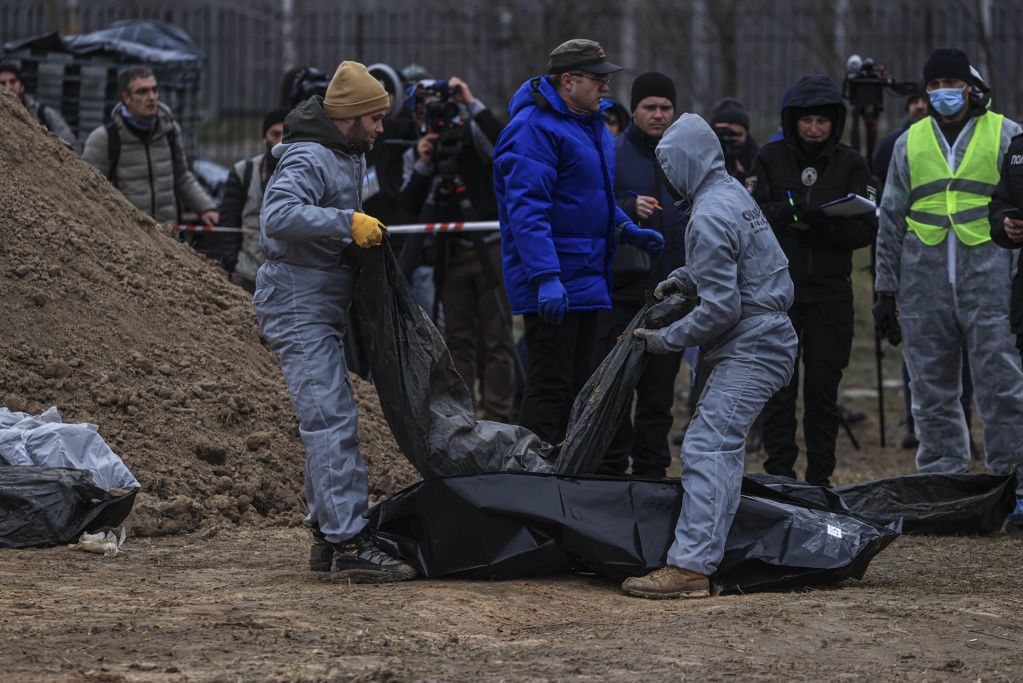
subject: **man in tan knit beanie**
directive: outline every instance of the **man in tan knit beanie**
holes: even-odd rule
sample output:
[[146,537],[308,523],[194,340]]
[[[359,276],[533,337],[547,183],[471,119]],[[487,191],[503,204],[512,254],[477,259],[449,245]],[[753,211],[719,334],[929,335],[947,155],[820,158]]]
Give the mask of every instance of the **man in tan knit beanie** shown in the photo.
[[267,185],[260,215],[261,247],[266,259],[257,273],[253,301],[264,338],[279,358],[298,418],[306,456],[305,497],[309,511],[305,521],[314,535],[309,562],[310,570],[330,573],[331,579],[348,583],[401,581],[416,576],[415,568],[386,554],[365,527],[368,496],[366,467],[358,447],[356,406],[348,380],[343,345],[346,314],[354,292],[354,271],[347,263],[347,249],[377,247],[383,239],[383,225],[361,211],[365,156],[382,130],[382,121],[390,103],[386,92],[361,63],[345,61],[338,68],[324,97],[314,96],[294,109],[285,119],[285,138],[271,152],[280,159]]
[[382,133],[382,121],[390,107],[390,101],[385,89],[378,80],[371,76],[363,64],[351,61],[344,61],[338,67],[329,85],[323,100],[323,109],[332,120],[339,131],[363,152],[370,151],[378,135]]

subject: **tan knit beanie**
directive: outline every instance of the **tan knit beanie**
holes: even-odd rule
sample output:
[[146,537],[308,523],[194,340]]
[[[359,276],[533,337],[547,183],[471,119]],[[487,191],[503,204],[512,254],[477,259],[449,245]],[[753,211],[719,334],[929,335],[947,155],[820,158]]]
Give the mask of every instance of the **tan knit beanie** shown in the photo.
[[386,109],[390,106],[389,98],[384,88],[377,79],[370,75],[364,64],[352,61],[344,61],[339,66],[330,82],[324,98],[323,108],[331,119],[350,119]]

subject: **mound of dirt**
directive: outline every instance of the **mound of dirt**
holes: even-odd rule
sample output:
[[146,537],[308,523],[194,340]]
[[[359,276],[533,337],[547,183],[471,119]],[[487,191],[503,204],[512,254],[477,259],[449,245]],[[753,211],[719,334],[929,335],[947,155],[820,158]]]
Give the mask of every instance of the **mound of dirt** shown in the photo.
[[[131,206],[101,174],[79,158],[30,117],[14,96],[0,91],[0,323],[4,348],[0,352],[0,407],[36,413],[55,404],[66,422],[92,422],[143,485],[130,524],[138,535],[174,533],[220,524],[298,524],[305,509],[302,500],[304,455],[292,406],[276,357],[262,344],[249,295],[228,281],[218,269]],[[394,443],[372,386],[352,377],[359,408],[359,433],[373,497],[386,495],[420,479]]]

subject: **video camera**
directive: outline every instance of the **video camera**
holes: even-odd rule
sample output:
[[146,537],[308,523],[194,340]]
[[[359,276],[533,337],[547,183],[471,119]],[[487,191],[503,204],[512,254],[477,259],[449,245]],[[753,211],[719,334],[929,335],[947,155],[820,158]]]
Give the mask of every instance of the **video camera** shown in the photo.
[[446,80],[422,80],[417,83],[411,96],[411,105],[415,112],[417,118],[423,122],[424,132],[431,132],[442,133],[450,129],[464,126],[459,105],[452,98],[459,88],[452,88]]
[[300,70],[294,75],[291,85],[289,99],[292,108],[296,107],[314,95],[325,96],[331,78],[315,67],[309,67]]
[[885,65],[876,63],[872,57],[862,58],[854,53],[848,59],[846,65],[847,70],[843,86],[843,97],[848,100],[855,110],[865,117],[877,117],[884,109],[884,88],[890,89],[896,94],[907,95],[915,91],[918,87],[915,82],[898,82],[890,76]]

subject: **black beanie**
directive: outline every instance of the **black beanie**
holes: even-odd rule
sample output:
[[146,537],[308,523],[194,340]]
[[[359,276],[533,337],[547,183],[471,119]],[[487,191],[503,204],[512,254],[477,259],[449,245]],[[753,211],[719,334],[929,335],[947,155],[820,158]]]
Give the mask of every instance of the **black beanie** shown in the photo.
[[265,136],[268,130],[274,125],[278,123],[283,123],[290,110],[282,107],[273,110],[266,114],[263,121],[262,132],[262,136]]
[[720,123],[731,123],[738,124],[749,130],[750,124],[750,118],[740,101],[734,98],[724,98],[715,104],[711,116],[711,126]]
[[662,97],[667,99],[676,107],[676,87],[671,78],[664,74],[657,72],[647,72],[637,77],[632,84],[630,111],[635,112],[639,103],[647,97]]
[[955,48],[939,48],[932,53],[925,64],[923,73],[925,85],[933,80],[941,78],[954,78],[971,84],[974,80],[971,73],[969,59],[961,49]]

